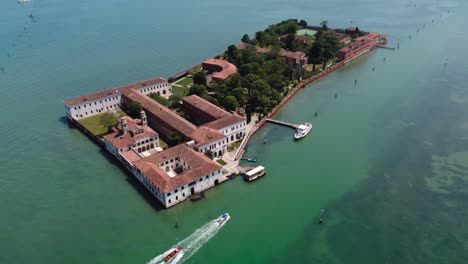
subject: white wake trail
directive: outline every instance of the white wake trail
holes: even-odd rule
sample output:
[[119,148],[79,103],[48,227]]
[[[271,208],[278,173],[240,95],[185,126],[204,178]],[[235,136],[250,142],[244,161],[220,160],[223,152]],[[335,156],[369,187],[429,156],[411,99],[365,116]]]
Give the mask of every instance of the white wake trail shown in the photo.
[[173,250],[179,246],[183,248],[183,252],[179,253],[175,258],[167,263],[174,264],[180,264],[191,257],[194,254],[206,243],[213,237],[217,234],[217,233],[222,227],[217,220],[212,220],[198,229],[188,237],[176,244],[171,247],[171,249],[162,254],[155,257],[147,263],[150,264],[161,264],[166,263],[163,258]]

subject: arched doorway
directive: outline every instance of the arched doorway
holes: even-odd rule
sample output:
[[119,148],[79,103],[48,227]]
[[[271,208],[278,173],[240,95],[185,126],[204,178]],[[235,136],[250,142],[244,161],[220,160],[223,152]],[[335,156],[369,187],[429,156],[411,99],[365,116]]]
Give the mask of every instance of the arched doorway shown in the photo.
[[220,151],[219,149],[218,155],[220,158],[223,154],[221,150]]
[[214,182],[215,185],[218,185],[219,184],[219,180],[217,178]]

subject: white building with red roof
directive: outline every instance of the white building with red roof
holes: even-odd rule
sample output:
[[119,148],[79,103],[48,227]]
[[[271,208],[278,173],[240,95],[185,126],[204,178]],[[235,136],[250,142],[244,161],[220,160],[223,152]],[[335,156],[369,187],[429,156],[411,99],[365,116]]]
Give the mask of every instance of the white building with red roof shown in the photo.
[[122,92],[131,90],[140,92],[145,95],[152,93],[157,93],[164,97],[169,97],[172,93],[172,89],[165,78],[153,78],[155,79],[146,80],[131,84],[103,91],[66,100],[64,102],[68,118],[77,120],[107,112],[112,112],[118,109],[122,104]]
[[167,208],[175,205],[187,199],[190,195],[201,192],[218,184],[224,180],[222,173],[222,166],[183,143],[159,153],[151,155],[145,158],[135,161],[131,170],[138,180]]
[[147,118],[145,112],[141,110],[141,119],[133,119],[129,116],[121,117],[119,125],[115,128],[113,133],[104,136],[104,140],[106,149],[124,163],[124,164],[128,166],[132,163],[140,158],[143,158],[157,152],[162,150],[159,146],[159,141],[158,134],[154,130],[147,126]]

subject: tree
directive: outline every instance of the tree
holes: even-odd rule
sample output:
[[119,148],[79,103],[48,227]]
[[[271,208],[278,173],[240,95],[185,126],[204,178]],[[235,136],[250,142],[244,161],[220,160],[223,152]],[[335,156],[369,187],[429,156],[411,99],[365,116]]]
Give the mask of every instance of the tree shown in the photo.
[[197,84],[194,84],[191,88],[189,94],[190,95],[197,95],[201,97],[203,97],[207,95],[208,93],[206,86]]
[[228,58],[230,57],[234,57],[236,49],[237,51],[238,49],[235,45],[231,45],[229,46],[228,47],[228,48],[226,52],[226,54],[228,57]]
[[226,98],[224,100],[224,108],[225,108],[230,111],[235,111],[237,108],[238,106],[238,102],[235,96],[229,95],[230,96],[226,96]]
[[267,34],[263,31],[258,31],[257,33],[256,31],[255,38],[258,42],[260,46],[264,46],[266,43],[267,38]]
[[244,34],[241,40],[241,41],[245,43],[249,43],[250,42],[250,38],[248,34]]
[[243,76],[248,75],[246,74],[252,73],[252,66],[249,64],[243,64],[239,69],[239,73]]
[[128,112],[129,116],[133,118],[138,118],[140,117],[140,113],[142,109],[141,103],[134,101],[129,105]]
[[303,28],[307,26],[309,24],[304,20],[300,20],[300,22],[298,23],[300,27],[302,27]]
[[116,126],[118,124],[118,120],[117,116],[113,113],[105,112],[107,113],[102,114],[99,120],[99,124],[104,127],[109,131],[111,131],[112,127]]
[[182,143],[183,139],[183,137],[181,135],[176,132],[169,132],[167,135],[166,139],[166,143],[171,146],[173,146]]
[[156,93],[150,93],[148,96],[154,100],[167,107],[169,107],[171,103],[169,100]]
[[182,96],[181,96],[174,94],[169,97],[170,105],[168,106],[172,109],[177,109],[179,107],[179,103],[182,99]]
[[213,157],[213,152],[211,150],[207,149],[204,153],[204,155],[210,158],[211,159],[213,159],[214,155]]
[[194,74],[193,79],[193,83],[196,84],[202,85],[206,85],[207,83],[206,73],[202,70]]
[[319,24],[321,25],[323,30],[326,31],[328,30],[328,21],[326,20],[323,21]]

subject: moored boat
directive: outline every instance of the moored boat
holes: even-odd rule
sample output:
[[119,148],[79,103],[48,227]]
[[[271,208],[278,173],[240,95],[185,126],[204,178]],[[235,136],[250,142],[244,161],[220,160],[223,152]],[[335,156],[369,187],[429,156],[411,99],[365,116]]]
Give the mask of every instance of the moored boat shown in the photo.
[[310,123],[301,123],[297,128],[295,134],[295,139],[300,139],[304,137],[309,133],[312,128],[312,124]]
[[250,182],[255,180],[265,175],[265,169],[263,166],[259,166],[251,170],[246,172],[244,175],[244,179]]

